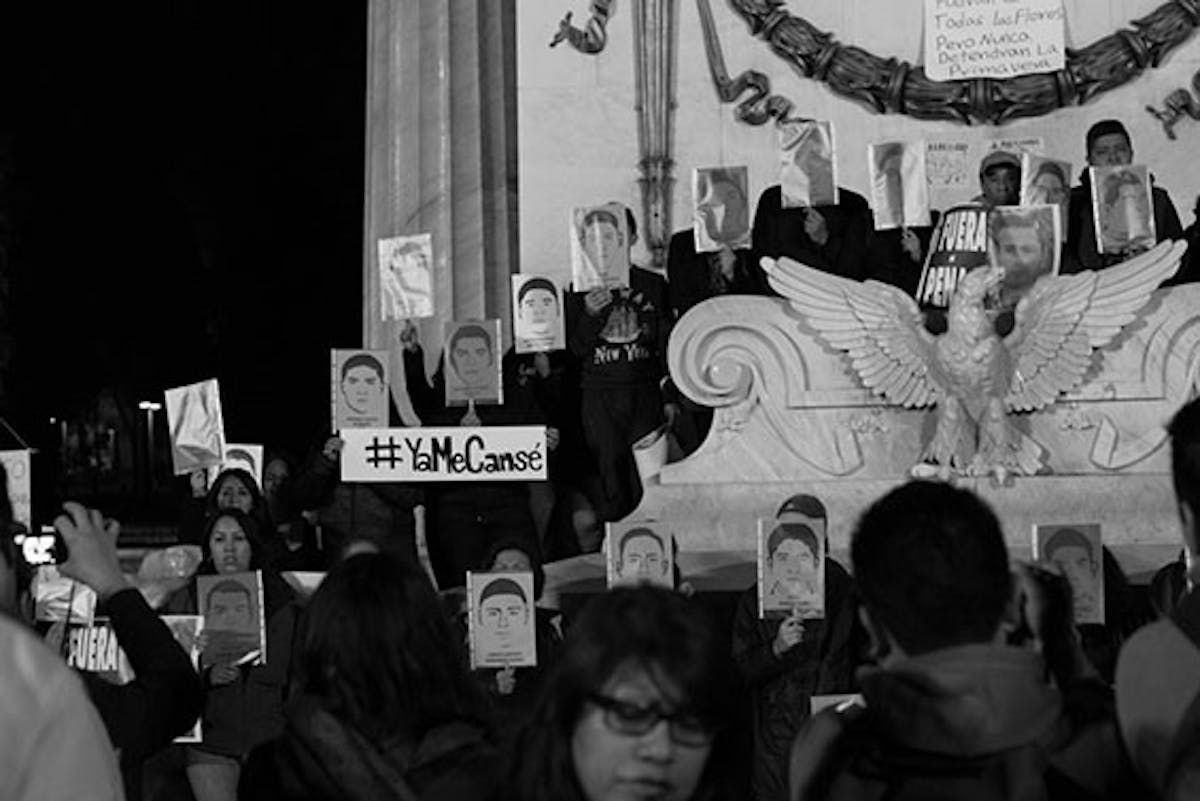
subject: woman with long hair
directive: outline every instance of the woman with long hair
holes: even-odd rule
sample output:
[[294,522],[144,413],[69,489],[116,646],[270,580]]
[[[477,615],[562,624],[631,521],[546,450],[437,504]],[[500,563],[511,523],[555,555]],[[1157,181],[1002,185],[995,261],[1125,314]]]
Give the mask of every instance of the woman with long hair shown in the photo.
[[727,646],[706,612],[693,601],[669,590],[644,585],[613,590],[592,600],[571,630],[530,720],[517,738],[512,757],[507,790],[510,801],[602,801],[651,797],[664,801],[706,801],[731,797],[731,749],[729,724],[736,687]]
[[486,799],[494,792],[497,765],[481,693],[464,666],[461,647],[429,581],[419,567],[389,555],[367,551],[351,555],[329,572],[307,606],[299,635],[293,695],[286,710],[287,725],[283,736],[254,750],[248,761],[239,788],[240,799],[435,799],[442,801]]

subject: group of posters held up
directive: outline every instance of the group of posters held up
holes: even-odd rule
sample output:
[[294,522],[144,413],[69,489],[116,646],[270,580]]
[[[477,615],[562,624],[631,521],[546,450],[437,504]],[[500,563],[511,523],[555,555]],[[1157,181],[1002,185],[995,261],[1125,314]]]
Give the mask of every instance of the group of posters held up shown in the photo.
[[206,668],[219,664],[265,664],[268,658],[266,641],[263,584],[261,571],[196,576],[196,586],[198,605],[204,620],[205,642],[201,655],[201,665]]
[[211,379],[204,381],[166,390],[165,395],[166,411],[169,425],[174,475],[185,475],[219,465],[224,458],[225,436],[218,381]]
[[383,350],[332,349],[330,363],[330,385],[332,424],[335,432],[350,428],[382,428],[388,425],[389,386],[388,377],[388,352]]
[[472,668],[532,667],[537,665],[535,626],[535,602],[532,573],[527,571],[501,572],[467,572],[469,649]]
[[431,317],[435,315],[432,273],[433,258],[431,234],[426,233],[416,235],[382,238],[377,241],[377,248],[382,320],[405,320]]
[[987,302],[988,309],[998,312],[1013,309],[1040,277],[1059,274],[1063,239],[1061,208],[1055,204],[995,208],[990,211],[973,203],[947,210],[933,236],[915,298],[922,307],[946,309],[959,283],[968,271],[987,265],[1004,268],[1004,277]]
[[1077,624],[1105,624],[1105,604],[1103,558],[1101,527],[1098,523],[1079,524],[1038,524],[1033,526],[1032,550],[1036,559],[1056,565],[1068,581],[1072,589],[1074,618]]

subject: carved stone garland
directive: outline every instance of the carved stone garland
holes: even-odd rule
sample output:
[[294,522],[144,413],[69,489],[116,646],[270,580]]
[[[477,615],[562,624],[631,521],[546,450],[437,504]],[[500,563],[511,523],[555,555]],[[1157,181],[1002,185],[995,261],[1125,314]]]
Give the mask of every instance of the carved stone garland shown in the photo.
[[[1023,75],[1001,80],[985,78],[939,82],[927,78],[923,67],[893,58],[883,58],[858,47],[840,44],[833,36],[783,8],[784,0],[727,0],[732,8],[749,24],[752,33],[768,43],[773,52],[805,76],[827,83],[834,92],[862,103],[881,113],[899,113],[922,119],[999,124],[1016,118],[1041,116],[1066,106],[1084,104],[1099,94],[1125,84],[1150,66],[1158,67],[1167,53],[1189,38],[1200,23],[1200,0],[1172,0],[1122,29],[1079,50],[1068,49],[1066,68],[1055,72]],[[717,77],[710,44],[709,55],[721,100],[731,102],[748,89],[755,95],[740,104],[735,115],[746,123],[760,125],[772,118],[784,119],[793,107],[789,100],[769,93],[769,78],[752,70],[722,82]],[[704,0],[697,0],[702,19],[711,17]]]

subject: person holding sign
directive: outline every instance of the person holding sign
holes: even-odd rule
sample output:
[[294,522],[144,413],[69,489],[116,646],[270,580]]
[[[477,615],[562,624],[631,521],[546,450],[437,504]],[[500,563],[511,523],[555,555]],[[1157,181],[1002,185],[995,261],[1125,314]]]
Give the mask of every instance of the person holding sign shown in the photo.
[[[486,477],[478,481],[429,484],[426,523],[431,559],[440,589],[464,586],[467,571],[476,569],[491,546],[502,538],[523,537],[536,542],[535,528],[530,506],[527,485],[519,482],[487,481]],[[426,377],[423,353],[415,326],[409,326],[402,333],[407,390],[414,409],[426,426],[461,426],[465,427],[538,424],[544,421],[530,385],[520,381],[511,359],[505,362],[502,404],[473,406],[466,410],[451,407],[445,402],[446,358],[440,363],[431,383]],[[552,450],[558,443],[557,430],[547,429],[546,450]]]
[[576,291],[588,291],[596,289],[615,289],[629,286],[630,261],[629,250],[636,240],[636,232],[623,217],[621,204],[613,202],[600,207],[574,209],[572,219],[572,282]]
[[737,669],[752,695],[754,747],[751,781],[757,801],[782,801],[787,798],[787,755],[793,739],[809,716],[811,696],[855,692],[854,672],[866,637],[856,620],[855,584],[842,566],[826,555],[824,562],[824,619],[806,619],[800,615],[804,607],[789,601],[786,591],[776,609],[760,611],[760,588],[770,591],[772,584],[809,583],[819,564],[814,561],[824,551],[828,516],[822,502],[814,496],[802,494],[787,499],[776,513],[775,527],[759,561],[760,583],[749,588],[738,600],[732,626],[732,653]]
[[308,799],[419,799],[431,801],[472,801],[494,797],[500,766],[489,728],[486,701],[468,673],[461,640],[456,638],[429,580],[416,563],[383,553],[366,552],[350,556],[331,569],[309,601],[297,654],[295,689],[284,712],[288,724],[279,736],[254,748],[247,758],[239,788],[239,798],[297,801]]
[[771,610],[788,611],[796,618],[822,618],[824,611],[821,547],[813,530],[802,523],[787,523],[776,526],[765,541],[766,576],[767,580],[762,604],[764,613]]
[[[208,525],[203,546],[205,559],[190,593],[167,611],[192,615],[201,608],[206,617],[202,651],[202,678],[208,690],[202,720],[203,741],[187,749],[187,775],[197,801],[224,801],[236,797],[240,765],[252,747],[277,735],[283,728],[282,705],[291,672],[292,642],[299,613],[292,590],[270,566],[264,563],[264,548],[255,519],[236,509],[227,509],[215,515]],[[261,571],[263,609],[257,610],[265,627],[266,662],[244,659],[214,663],[205,656],[213,642],[210,635],[212,617],[228,624],[240,624],[255,605],[242,591],[244,584],[235,578],[252,571]],[[199,586],[201,577],[208,576],[213,586],[201,596]]]
[[[1093,186],[1089,171],[1085,168],[1080,177],[1080,185],[1071,189],[1066,228],[1066,257],[1061,271],[1065,274],[1105,268],[1128,258],[1133,252],[1104,253],[1097,245],[1097,229],[1093,212],[1093,193],[1104,190]],[[1134,153],[1131,138],[1124,124],[1114,119],[1107,119],[1096,123],[1088,130],[1086,137],[1086,155],[1088,167],[1116,167],[1132,165]],[[1150,202],[1152,213],[1145,216],[1153,222],[1154,240],[1148,244],[1182,238],[1182,225],[1169,194],[1160,187],[1153,187]]]

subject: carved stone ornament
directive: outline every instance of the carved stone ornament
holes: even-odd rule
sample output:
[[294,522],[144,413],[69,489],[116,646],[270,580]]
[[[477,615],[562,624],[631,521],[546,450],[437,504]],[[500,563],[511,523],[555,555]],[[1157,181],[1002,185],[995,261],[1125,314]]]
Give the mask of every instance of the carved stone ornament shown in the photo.
[[559,28],[548,46],[552,48],[565,41],[574,49],[584,54],[595,55],[605,48],[607,41],[606,25],[613,11],[615,0],[592,0],[590,6],[591,16],[582,29],[572,24],[573,12],[568,12],[559,23]]
[[[1190,37],[1200,22],[1200,0],[1173,0],[1110,35],[1078,50],[1067,49],[1065,69],[1054,72],[1022,75],[1000,80],[983,78],[939,82],[928,79],[922,66],[876,55],[858,47],[846,45],[784,8],[784,0],[728,0],[730,7],[746,21],[754,35],[766,42],[774,53],[806,77],[827,83],[834,92],[863,104],[879,113],[901,113],[918,119],[945,120],[965,124],[980,122],[998,124],[1022,117],[1038,117],[1067,106],[1083,104],[1102,93],[1127,83],[1149,67],[1158,67],[1169,52]],[[771,118],[783,119],[791,112],[792,102],[770,92],[769,78],[758,71],[747,71],[732,79],[724,69],[707,0],[696,0],[704,27],[709,61],[717,91],[723,102],[732,102],[748,90],[752,96],[738,105],[737,119],[759,126]]]
[[1200,120],[1200,71],[1196,71],[1192,79],[1192,89],[1196,94],[1195,98],[1185,87],[1173,91],[1164,98],[1163,103],[1165,108],[1161,110],[1151,106],[1146,106],[1146,111],[1162,123],[1166,136],[1171,140],[1177,140],[1177,135],[1174,128],[1185,116],[1195,120]]

